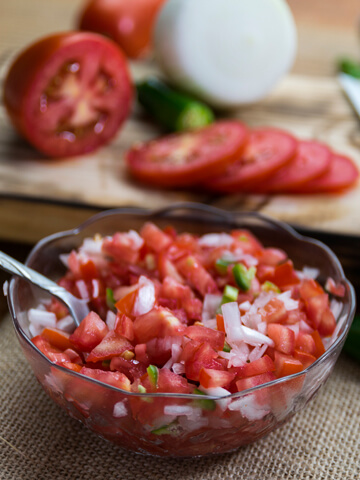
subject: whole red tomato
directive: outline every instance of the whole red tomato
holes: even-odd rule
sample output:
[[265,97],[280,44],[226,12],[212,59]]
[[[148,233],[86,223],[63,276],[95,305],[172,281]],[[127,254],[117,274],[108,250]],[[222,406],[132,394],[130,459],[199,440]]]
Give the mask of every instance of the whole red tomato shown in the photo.
[[63,157],[83,154],[89,152],[110,141],[129,114],[133,91],[125,57],[116,44],[102,36],[93,33],[79,32],[68,32],[48,36],[31,45],[19,55],[11,66],[4,83],[4,103],[13,124],[21,135],[27,139],[34,147],[48,156]]
[[141,57],[147,54],[150,48],[153,26],[158,13],[165,0],[91,0],[85,7],[81,15],[79,25],[80,29],[92,31],[108,36],[118,43],[128,57],[133,58]]

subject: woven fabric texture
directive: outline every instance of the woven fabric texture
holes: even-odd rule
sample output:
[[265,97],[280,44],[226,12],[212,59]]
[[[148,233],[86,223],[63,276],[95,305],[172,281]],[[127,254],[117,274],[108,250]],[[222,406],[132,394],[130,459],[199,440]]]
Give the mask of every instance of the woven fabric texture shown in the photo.
[[193,459],[170,459],[147,457],[127,452],[101,439],[63,412],[45,393],[37,382],[18,344],[10,319],[7,317],[0,322],[0,479],[5,480],[121,480],[142,480],[146,479],[161,480],[206,480],[210,479],[283,480],[360,480],[360,366],[342,354],[331,377],[316,398],[312,400],[305,410],[299,413],[287,424],[255,444],[244,447],[233,453]]

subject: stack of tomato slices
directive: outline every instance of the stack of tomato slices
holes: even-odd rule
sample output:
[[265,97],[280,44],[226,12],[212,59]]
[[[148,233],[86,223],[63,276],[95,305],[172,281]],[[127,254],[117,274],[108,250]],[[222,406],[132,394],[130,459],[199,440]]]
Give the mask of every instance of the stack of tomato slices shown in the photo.
[[[248,230],[234,230],[228,233],[213,233],[200,236],[188,233],[177,233],[171,226],[161,229],[153,223],[146,223],[140,232],[119,232],[110,237],[87,239],[79,249],[61,257],[69,269],[58,283],[78,297],[88,300],[91,311],[74,331],[67,310],[57,301],[29,312],[34,345],[54,363],[127,391],[137,392],[210,393],[222,396],[247,389],[304,370],[325,352],[323,339],[335,334],[336,321],[330,305],[329,296],[316,280],[303,271],[297,271],[285,252],[276,248],[266,248]],[[344,288],[330,279],[326,284],[338,297],[344,295]]]
[[127,154],[127,164],[132,175],[136,178],[151,185],[169,188],[194,187],[218,193],[313,193],[340,192],[354,185],[359,176],[358,169],[350,158],[332,152],[329,147],[317,141],[303,141],[282,130],[271,128],[254,129],[250,131],[240,121],[219,121],[212,125],[195,131],[171,135],[135,146]]

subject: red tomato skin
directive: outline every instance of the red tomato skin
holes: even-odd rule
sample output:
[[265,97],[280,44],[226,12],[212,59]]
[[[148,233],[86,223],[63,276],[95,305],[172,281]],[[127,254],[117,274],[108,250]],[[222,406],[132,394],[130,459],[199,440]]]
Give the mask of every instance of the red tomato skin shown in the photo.
[[259,313],[261,314],[262,320],[268,323],[281,323],[285,322],[288,316],[288,312],[286,311],[284,303],[280,300],[275,297],[269,301],[267,305],[261,309]]
[[121,356],[126,350],[132,351],[134,347],[132,345],[127,339],[119,334],[112,330],[106,335],[103,339],[90,353],[87,359],[87,362],[96,362],[100,361],[109,360],[116,356]]
[[265,373],[240,379],[236,382],[236,386],[238,391],[242,391],[260,385],[267,383],[276,379],[276,378],[275,374],[271,372],[269,372]]
[[131,58],[137,58],[146,56],[149,52],[151,44],[153,27],[158,13],[165,0],[93,0],[88,2],[80,16],[79,27],[82,30],[93,31],[107,36],[113,39],[124,51],[127,56]]
[[194,325],[186,328],[184,335],[190,338],[195,341],[202,343],[206,342],[209,343],[214,350],[222,350],[224,346],[225,342],[225,333],[204,326],[198,325]]
[[[125,58],[117,46],[111,41],[99,35],[85,32],[66,32],[52,35],[42,38],[20,53],[11,66],[4,81],[4,90],[3,101],[12,123],[19,133],[32,145],[39,151],[50,157],[59,157],[74,156],[89,153],[112,139],[121,125],[129,114],[133,95],[133,89]],[[45,133],[37,128],[37,124],[34,120],[34,111],[40,113],[40,102],[41,94],[51,80],[51,76],[47,77],[44,73],[55,69],[54,75],[64,62],[75,59],[78,54],[77,50],[90,56],[98,49],[102,49],[104,45],[117,62],[118,68],[122,73],[122,82],[121,107],[110,128],[103,131],[101,135],[75,144],[68,142],[55,142],[56,136],[45,137]]]
[[232,370],[236,371],[236,379],[240,379],[242,378],[249,377],[275,371],[275,366],[273,361],[268,355],[264,355],[264,356],[256,360],[246,364],[240,367],[236,367]]
[[230,384],[233,380],[235,376],[234,372],[218,370],[205,368],[200,369],[199,379],[200,383],[204,388],[209,388],[224,387]]
[[81,323],[70,336],[70,341],[75,347],[77,349],[84,352],[91,352],[103,339],[105,337],[109,330],[107,326],[99,316],[94,312],[90,312],[82,321]]
[[[171,134],[161,138],[133,146],[126,154],[127,165],[132,175],[140,181],[161,188],[179,188],[197,184],[205,179],[219,175],[240,155],[245,145],[247,137],[247,128],[239,121],[224,120],[216,122],[211,125],[194,131]],[[178,155],[173,158],[174,152]]]
[[274,341],[275,345],[275,350],[276,350],[284,354],[290,355],[293,353],[295,345],[295,335],[293,331],[285,326],[275,323],[270,323],[268,326],[268,336]]
[[275,359],[274,361],[276,369],[276,376],[279,378],[301,372],[304,368],[304,367],[300,360],[295,359],[293,356],[284,354],[278,351],[275,351]]

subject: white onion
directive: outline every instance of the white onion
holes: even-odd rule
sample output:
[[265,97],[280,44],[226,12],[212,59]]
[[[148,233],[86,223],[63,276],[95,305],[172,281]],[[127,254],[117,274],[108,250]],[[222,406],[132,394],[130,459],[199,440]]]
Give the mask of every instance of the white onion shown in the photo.
[[133,241],[135,249],[139,250],[144,245],[144,241],[142,237],[134,230],[130,230],[127,234],[129,238]]
[[45,310],[34,309],[30,309],[28,312],[28,316],[29,322],[35,325],[39,325],[43,327],[56,327],[57,320],[55,314],[51,312],[49,312]]
[[3,293],[5,297],[8,295],[9,283],[8,281],[5,281],[3,285]]
[[[227,397],[227,396],[231,395],[231,392],[221,387],[217,387],[205,388],[201,386],[200,389],[201,391],[210,396],[219,397]],[[219,406],[222,411],[226,410],[228,406],[231,401],[231,399],[227,398],[221,398],[216,400],[216,404]]]
[[258,331],[263,334],[266,335],[267,333],[267,329],[268,325],[267,322],[260,322],[257,327]]
[[286,310],[288,311],[295,310],[299,307],[299,303],[297,300],[293,300],[291,297],[291,291],[289,290],[277,295],[277,298],[283,302]]
[[98,298],[100,293],[100,284],[98,279],[92,279],[92,297],[94,298]]
[[89,295],[86,284],[84,280],[77,280],[75,283],[76,286],[79,292],[81,299],[88,301],[89,299]]
[[269,301],[275,296],[275,293],[271,291],[268,292],[262,291],[254,301],[249,311],[251,313],[258,313],[258,310],[266,306]]
[[127,416],[128,411],[126,406],[124,403],[124,401],[119,401],[121,402],[118,402],[114,405],[113,414],[114,417],[119,418],[126,416]]
[[320,270],[316,268],[305,266],[304,266],[302,270],[303,271],[298,271],[296,272],[299,278],[302,279],[314,279],[314,280],[319,276],[320,272]]
[[268,347],[266,344],[260,347],[258,346],[256,347],[250,352],[249,357],[250,362],[252,362],[261,358],[264,354]]
[[34,337],[41,334],[43,330],[43,327],[40,325],[38,325],[31,323],[29,325],[29,331],[31,335],[31,337]]
[[75,327],[75,323],[73,319],[70,315],[67,315],[57,322],[56,327],[61,330],[65,332],[71,333],[73,331]]
[[155,287],[152,281],[145,276],[141,276],[138,283],[139,287],[137,295],[135,301],[133,309],[133,315],[138,316],[148,313],[154,307],[155,301]]
[[290,10],[286,2],[281,0],[168,0],[161,10],[156,22],[154,40],[155,52],[158,63],[170,79],[182,89],[188,91],[216,107],[234,107],[243,104],[254,102],[265,96],[282,76],[291,68],[296,52],[296,27]]
[[338,318],[341,312],[343,307],[343,303],[335,299],[332,299],[330,303],[330,308],[336,320]]
[[300,328],[300,323],[298,322],[292,325],[286,325],[286,327],[294,332],[295,336],[296,339],[299,334]]
[[172,415],[179,416],[184,415],[188,417],[200,417],[202,413],[202,409],[199,407],[193,407],[189,405],[165,405],[164,408],[164,414],[168,415]]
[[250,301],[246,301],[244,302],[239,305],[239,309],[246,312],[250,310],[251,306],[251,305]]
[[216,314],[217,311],[220,306],[222,298],[222,296],[221,295],[211,294],[206,294],[204,297],[202,313],[202,322],[204,323],[215,318]]
[[216,247],[231,246],[234,242],[234,238],[228,234],[224,233],[211,233],[213,234],[208,234],[204,235],[198,240],[198,244],[201,246],[206,247]]
[[86,255],[91,256],[95,255],[98,256],[103,256],[102,252],[103,238],[99,237],[95,237],[97,238],[85,238],[83,242],[83,243],[79,249],[79,253],[80,252]]
[[181,363],[174,363],[172,366],[172,371],[176,374],[181,375],[185,373],[185,368],[184,364],[180,362]]
[[114,330],[115,326],[116,319],[116,315],[114,311],[108,310],[106,316],[106,322],[105,322],[109,329],[110,330]]
[[251,394],[245,396],[238,399],[233,400],[228,407],[229,410],[236,411],[240,411],[241,414],[250,421],[259,420],[269,413],[270,409],[268,406],[260,405],[257,403],[255,394]]

